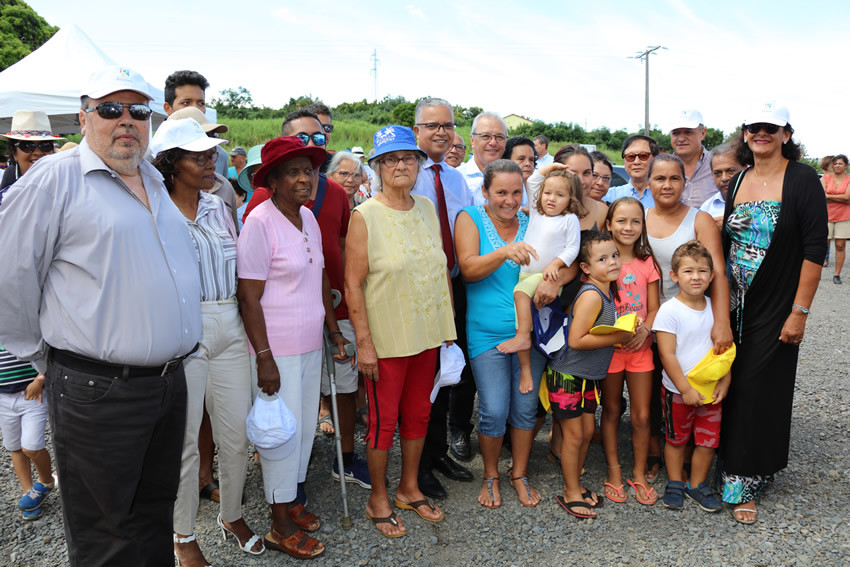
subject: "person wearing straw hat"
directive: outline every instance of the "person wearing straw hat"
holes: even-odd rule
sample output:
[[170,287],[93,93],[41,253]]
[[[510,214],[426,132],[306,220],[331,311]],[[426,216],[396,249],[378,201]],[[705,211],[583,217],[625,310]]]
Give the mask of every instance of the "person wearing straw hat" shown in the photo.
[[408,532],[390,506],[386,482],[388,455],[398,425],[401,441],[402,463],[401,479],[395,491],[394,503],[397,508],[413,511],[426,521],[441,522],[445,514],[425,498],[418,484],[418,465],[425,441],[431,407],[429,398],[434,382],[440,343],[452,344],[456,338],[450,293],[451,285],[436,208],[427,197],[411,194],[426,154],[418,147],[412,129],[390,124],[374,134],[375,152],[369,164],[379,174],[380,192],[353,210],[346,245],[345,286],[350,316],[357,340],[358,366],[364,377],[369,405],[369,420],[366,437],[368,462],[372,488],[365,512],[383,536],[394,538],[404,536]]
[[241,314],[249,341],[254,393],[279,394],[296,418],[295,450],[284,458],[270,458],[260,451],[266,500],[271,508],[271,527],[264,540],[266,548],[283,552],[300,559],[315,558],[324,552],[324,544],[304,533],[318,530],[322,526],[319,518],[297,501],[298,488],[305,480],[315,433],[319,402],[324,324],[328,327],[331,342],[338,350],[333,358],[347,360],[344,348],[346,343],[335,317],[323,252],[323,239],[318,220],[306,205],[313,188],[313,181],[327,153],[321,147],[306,147],[298,137],[279,137],[265,144],[262,150],[262,164],[253,177],[255,185],[269,188],[272,196],[257,206],[246,220],[237,245],[238,297]]
[[148,146],[151,114],[149,85],[137,72],[113,65],[93,73],[81,94],[80,123],[84,138],[78,147],[39,162],[8,191],[0,212],[0,249],[4,250],[4,270],[0,271],[0,310],[4,315],[0,343],[43,373],[61,493],[69,565],[73,567],[111,565],[164,565],[173,563],[172,523],[173,505],[177,493],[186,413],[186,384],[182,361],[195,350],[202,335],[198,262],[195,248],[183,215],[168,196],[160,173],[143,158]]
[[242,519],[241,502],[246,472],[244,456],[249,448],[244,425],[251,406],[251,385],[247,342],[236,302],[236,232],[229,212],[221,199],[205,191],[215,183],[216,147],[227,141],[208,137],[198,121],[189,118],[164,122],[152,140],[151,151],[155,156],[153,164],[162,174],[172,200],[184,216],[198,252],[201,284],[201,308],[204,326],[204,334],[198,351],[186,360],[187,413],[180,484],[174,511],[175,553],[182,565],[207,564],[193,532],[198,505],[197,481],[200,462],[198,441],[206,397],[215,402],[209,405],[211,422],[219,448],[220,512],[218,522],[224,536],[233,535],[242,551],[256,555],[264,551],[263,544]]
[[13,115],[10,132],[0,135],[0,139],[7,141],[13,162],[4,172],[0,186],[0,201],[4,189],[19,179],[38,159],[55,152],[55,142],[67,139],[52,133],[48,116],[42,111],[18,110]]

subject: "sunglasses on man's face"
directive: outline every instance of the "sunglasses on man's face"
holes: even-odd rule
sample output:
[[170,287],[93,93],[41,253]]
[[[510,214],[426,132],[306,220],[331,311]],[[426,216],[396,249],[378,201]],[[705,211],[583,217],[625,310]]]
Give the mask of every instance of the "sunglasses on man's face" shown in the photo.
[[42,141],[38,142],[30,141],[22,141],[14,143],[14,146],[24,153],[31,154],[38,148],[43,153],[53,153],[55,150],[55,144],[51,141]]
[[312,140],[314,145],[319,146],[325,146],[327,138],[325,134],[321,133],[314,133],[310,135],[303,133],[299,133],[294,135],[301,140],[305,145],[305,146],[309,145],[310,140]]
[[[118,102],[105,102],[96,106],[85,109],[86,114],[96,110],[101,118],[112,120],[120,118],[123,114],[125,105]],[[150,107],[144,104],[130,104],[125,106],[128,106],[130,117],[135,120],[144,121],[149,119],[153,111]]]
[[749,133],[754,135],[759,133],[762,129],[769,135],[773,135],[777,133],[780,127],[774,124],[764,123],[755,123],[744,126]]

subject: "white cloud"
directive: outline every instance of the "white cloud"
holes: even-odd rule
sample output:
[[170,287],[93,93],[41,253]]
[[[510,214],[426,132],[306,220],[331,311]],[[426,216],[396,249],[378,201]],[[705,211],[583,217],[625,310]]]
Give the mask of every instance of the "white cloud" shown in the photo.
[[409,14],[423,21],[427,20],[425,15],[420,8],[411,5],[407,5],[406,7]]
[[297,23],[298,20],[288,7],[280,7],[272,12],[273,18],[289,23]]

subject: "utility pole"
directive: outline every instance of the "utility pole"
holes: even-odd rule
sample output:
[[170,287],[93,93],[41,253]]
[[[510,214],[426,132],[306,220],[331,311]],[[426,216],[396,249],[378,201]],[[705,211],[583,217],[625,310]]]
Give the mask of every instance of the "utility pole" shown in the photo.
[[369,73],[373,75],[373,80],[374,100],[377,104],[378,99],[377,76],[377,64],[379,61],[376,53],[376,49],[373,49],[373,54],[372,52],[371,58],[373,66]]
[[645,112],[644,135],[649,136],[650,129],[649,114],[649,55],[660,49],[668,50],[667,48],[662,46],[648,46],[646,50],[642,52],[638,52],[637,55],[630,58],[638,59],[645,62]]

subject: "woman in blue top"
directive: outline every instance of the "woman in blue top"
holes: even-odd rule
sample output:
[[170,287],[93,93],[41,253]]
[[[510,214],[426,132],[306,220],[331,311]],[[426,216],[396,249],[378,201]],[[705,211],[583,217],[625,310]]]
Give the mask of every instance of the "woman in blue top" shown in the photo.
[[[502,159],[493,162],[485,168],[482,192],[487,202],[484,206],[467,207],[458,215],[455,226],[455,244],[460,270],[467,284],[467,330],[469,357],[479,396],[479,443],[484,462],[484,482],[478,500],[484,507],[495,508],[502,504],[498,483],[498,462],[507,420],[511,425],[513,468],[511,480],[523,506],[536,506],[540,500],[539,494],[528,484],[527,469],[536,418],[538,391],[546,359],[532,350],[532,374],[535,386],[526,394],[519,393],[520,367],[516,354],[504,354],[495,349],[499,343],[514,336],[516,329],[513,289],[518,281],[520,266],[528,263],[532,256],[537,257],[533,248],[523,242],[528,222],[527,216],[519,211],[523,194],[522,172],[516,163]],[[547,304],[557,295],[559,286],[575,276],[575,271],[563,268],[560,282],[542,282],[534,298],[537,305]]]

